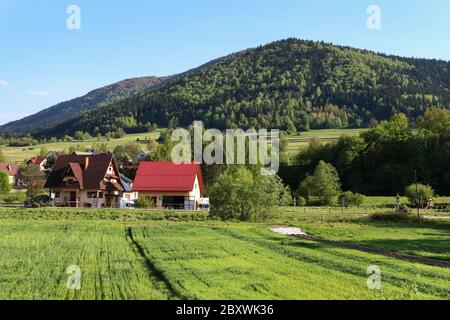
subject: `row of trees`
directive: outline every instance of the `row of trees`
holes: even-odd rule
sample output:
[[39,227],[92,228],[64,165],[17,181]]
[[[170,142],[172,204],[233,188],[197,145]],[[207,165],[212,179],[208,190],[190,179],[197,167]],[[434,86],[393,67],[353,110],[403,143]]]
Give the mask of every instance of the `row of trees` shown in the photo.
[[301,152],[297,158],[295,165],[281,172],[282,176],[291,187],[296,187],[298,183],[306,178],[306,173],[312,173],[321,160],[334,166],[340,178],[343,189],[369,195],[390,195],[404,192],[405,188],[415,182],[415,173],[421,182],[431,186],[440,194],[446,194],[450,188],[450,110],[438,108],[430,108],[417,122],[413,128],[406,115],[402,114],[395,115],[388,121],[383,121],[374,128],[361,134],[359,137],[343,136],[336,143],[322,144],[319,139],[313,140],[305,151]]

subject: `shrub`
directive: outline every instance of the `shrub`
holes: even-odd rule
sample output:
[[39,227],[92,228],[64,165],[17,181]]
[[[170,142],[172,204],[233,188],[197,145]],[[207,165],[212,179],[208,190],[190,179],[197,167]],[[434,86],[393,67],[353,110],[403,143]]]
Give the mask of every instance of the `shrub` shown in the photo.
[[424,207],[429,199],[434,197],[434,191],[431,186],[427,185],[419,184],[413,184],[409,186],[406,189],[405,193],[411,206],[418,207],[416,206]]
[[297,205],[300,206],[306,206],[307,202],[305,198],[300,196],[301,197],[298,197]]
[[17,193],[12,193],[2,196],[1,199],[5,204],[22,203],[24,203],[26,200],[26,194],[21,192],[15,192]]
[[153,200],[151,198],[145,197],[141,197],[135,201],[135,206],[136,208],[147,209],[155,208],[155,204]]
[[30,205],[35,208],[47,206],[48,205],[50,201],[50,197],[47,195],[39,195],[32,197],[30,200]]
[[341,199],[344,199],[345,203],[345,206],[355,206],[359,207],[360,206],[364,203],[365,197],[364,195],[358,193],[354,193],[350,191],[346,191],[348,192],[344,192],[341,196]]
[[369,215],[369,219],[375,221],[381,221],[402,222],[415,222],[422,221],[422,219],[413,214],[411,214],[409,210],[408,211],[398,212],[394,212],[390,211],[386,212],[381,212],[373,213]]
[[11,185],[9,182],[9,178],[6,172],[0,171],[0,194],[5,194],[9,193],[12,189]]

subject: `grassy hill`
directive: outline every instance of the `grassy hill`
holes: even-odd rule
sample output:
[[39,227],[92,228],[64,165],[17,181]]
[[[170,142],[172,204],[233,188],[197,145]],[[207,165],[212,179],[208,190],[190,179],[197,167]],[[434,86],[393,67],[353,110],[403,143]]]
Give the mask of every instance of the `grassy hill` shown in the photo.
[[[167,81],[154,90],[136,95],[82,115],[74,120],[37,133],[36,137],[45,137],[71,135],[82,128],[92,134],[115,132],[119,127],[131,131],[135,128],[155,122],[159,127],[188,126],[194,120],[202,120],[206,126],[221,129],[235,127],[278,128],[292,133],[309,128],[329,128],[364,127],[377,121],[389,118],[394,113],[403,112],[413,119],[424,112],[430,106],[450,107],[450,62],[389,56],[368,51],[318,42],[288,39],[238,53],[220,59]],[[134,125],[124,126],[126,122]]]

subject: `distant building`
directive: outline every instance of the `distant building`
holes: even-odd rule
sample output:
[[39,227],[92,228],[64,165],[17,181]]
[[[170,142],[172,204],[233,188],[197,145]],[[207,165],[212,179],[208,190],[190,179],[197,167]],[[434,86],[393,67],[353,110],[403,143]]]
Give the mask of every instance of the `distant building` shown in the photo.
[[124,175],[120,173],[120,177],[123,187],[124,187],[124,191],[122,191],[122,196],[120,202],[120,208],[124,208],[133,207],[135,203],[135,202],[138,198],[138,192],[134,192],[132,189],[133,185],[133,181]]
[[29,170],[34,170],[45,171],[46,169],[45,167],[47,163],[47,158],[45,157],[39,156],[35,156],[31,158],[26,162],[26,163]]
[[148,153],[147,151],[141,150],[137,155],[137,157],[136,157],[139,162],[144,161],[147,159]]
[[9,179],[9,183],[14,186],[18,182],[19,172],[19,166],[15,164],[5,163],[0,163],[0,171],[5,172],[8,176]]
[[194,210],[198,209],[204,190],[201,168],[199,164],[177,164],[170,162],[141,162],[138,169],[132,190],[138,192],[139,198],[144,197],[152,200],[157,208],[183,209],[188,210]]
[[125,190],[115,158],[111,153],[102,153],[104,154],[86,155],[63,155],[58,157],[50,173],[45,185],[50,191],[52,200],[55,205],[63,205],[90,208],[88,207],[100,208],[104,207],[111,208],[116,208],[120,207],[120,201]]

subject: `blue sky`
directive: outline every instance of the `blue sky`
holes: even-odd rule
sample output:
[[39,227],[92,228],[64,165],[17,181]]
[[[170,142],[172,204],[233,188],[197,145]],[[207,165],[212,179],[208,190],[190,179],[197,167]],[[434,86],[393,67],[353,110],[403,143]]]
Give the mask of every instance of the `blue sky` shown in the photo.
[[[450,60],[450,1],[446,0],[254,0],[73,0],[0,0],[0,124],[36,112],[59,102],[71,99],[84,94],[91,90],[126,78],[150,75],[167,75],[182,72],[229,53],[289,37],[320,40],[393,54]],[[368,6],[373,4],[381,7],[381,30],[369,30],[366,25]],[[67,30],[66,21],[69,16],[66,12],[68,5],[78,5],[81,10],[81,30]]]

